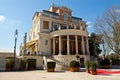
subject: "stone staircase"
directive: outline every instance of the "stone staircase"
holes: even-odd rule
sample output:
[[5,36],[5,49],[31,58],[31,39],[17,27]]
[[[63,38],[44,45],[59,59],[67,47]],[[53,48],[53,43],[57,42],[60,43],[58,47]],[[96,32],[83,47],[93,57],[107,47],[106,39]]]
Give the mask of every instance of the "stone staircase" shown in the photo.
[[49,57],[48,56],[47,61],[52,61],[56,62],[56,70],[68,70],[69,68],[69,66],[62,62],[58,60],[53,57]]

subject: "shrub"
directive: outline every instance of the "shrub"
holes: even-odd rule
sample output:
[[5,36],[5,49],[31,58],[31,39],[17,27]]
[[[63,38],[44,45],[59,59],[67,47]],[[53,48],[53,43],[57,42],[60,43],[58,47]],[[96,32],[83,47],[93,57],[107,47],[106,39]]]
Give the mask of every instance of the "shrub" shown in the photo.
[[112,59],[112,65],[120,65],[120,59]]
[[96,62],[92,61],[90,64],[90,68],[91,70],[96,72],[97,66]]
[[27,59],[23,59],[22,61],[21,59],[21,68],[26,68],[26,65],[28,61]]
[[79,62],[75,61],[71,61],[70,64],[70,66],[71,68],[80,67]]
[[47,62],[47,68],[55,68],[56,67],[56,63],[54,62]]
[[6,63],[6,68],[13,68],[14,63],[13,59],[8,59]]
[[85,65],[88,70],[90,67],[90,62],[88,61],[86,61]]
[[110,65],[110,63],[109,59],[105,59],[101,61],[100,64],[103,65]]

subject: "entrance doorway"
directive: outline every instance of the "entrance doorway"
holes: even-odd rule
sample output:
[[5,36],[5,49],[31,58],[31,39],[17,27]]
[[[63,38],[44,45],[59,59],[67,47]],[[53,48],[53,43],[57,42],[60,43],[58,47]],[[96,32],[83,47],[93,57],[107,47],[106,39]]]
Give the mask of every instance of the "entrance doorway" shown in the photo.
[[36,59],[28,59],[28,69],[31,70],[36,69]]
[[85,67],[84,64],[84,58],[80,58],[80,67]]

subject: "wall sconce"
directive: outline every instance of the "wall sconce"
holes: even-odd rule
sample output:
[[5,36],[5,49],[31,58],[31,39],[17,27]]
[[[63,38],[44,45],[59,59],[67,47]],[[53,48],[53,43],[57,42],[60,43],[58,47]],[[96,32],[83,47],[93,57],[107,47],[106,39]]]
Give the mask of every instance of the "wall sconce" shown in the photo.
[[46,40],[45,43],[46,46],[48,44],[48,40]]

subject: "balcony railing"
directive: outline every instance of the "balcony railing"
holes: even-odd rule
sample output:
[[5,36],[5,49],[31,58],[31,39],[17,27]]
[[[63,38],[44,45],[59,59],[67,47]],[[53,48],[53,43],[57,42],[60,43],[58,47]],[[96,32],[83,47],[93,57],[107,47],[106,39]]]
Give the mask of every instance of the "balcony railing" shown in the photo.
[[41,12],[39,15],[41,16],[53,18],[58,19],[58,16],[52,15],[47,13]]

